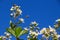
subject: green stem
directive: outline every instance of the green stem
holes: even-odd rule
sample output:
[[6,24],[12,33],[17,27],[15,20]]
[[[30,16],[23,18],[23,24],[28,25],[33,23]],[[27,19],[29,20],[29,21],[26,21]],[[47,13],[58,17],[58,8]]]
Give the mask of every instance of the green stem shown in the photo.
[[20,38],[16,38],[16,40],[20,40]]

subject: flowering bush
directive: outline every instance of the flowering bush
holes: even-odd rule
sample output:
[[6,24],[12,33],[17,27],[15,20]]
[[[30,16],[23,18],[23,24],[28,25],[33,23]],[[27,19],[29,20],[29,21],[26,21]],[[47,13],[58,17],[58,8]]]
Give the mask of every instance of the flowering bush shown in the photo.
[[[57,19],[55,25],[54,23],[54,27],[49,26],[48,28],[45,27],[41,29],[38,27],[38,23],[35,21],[31,22],[31,24],[29,25],[30,26],[23,29],[22,28],[22,27],[17,24],[19,24],[24,23],[24,19],[22,18],[18,18],[18,15],[19,17],[22,13],[22,10],[20,8],[20,6],[19,6],[15,4],[11,7],[11,10],[10,8],[11,14],[10,15],[13,20],[10,20],[10,26],[11,27],[7,28],[7,32],[4,32],[5,35],[4,36],[0,36],[0,40],[11,40],[12,36],[10,35],[13,35],[16,39],[17,40],[23,40],[19,38],[21,37],[20,36],[24,35],[25,34],[29,35],[27,36],[27,40],[46,40],[44,39],[49,40],[50,36],[52,40],[60,40],[59,37],[60,39],[60,34],[58,34],[56,30],[59,28],[60,28],[60,19]],[[39,36],[43,36],[41,38],[37,37]],[[25,16],[28,18],[29,18],[29,16]],[[18,20],[18,21],[15,20],[19,19]]]

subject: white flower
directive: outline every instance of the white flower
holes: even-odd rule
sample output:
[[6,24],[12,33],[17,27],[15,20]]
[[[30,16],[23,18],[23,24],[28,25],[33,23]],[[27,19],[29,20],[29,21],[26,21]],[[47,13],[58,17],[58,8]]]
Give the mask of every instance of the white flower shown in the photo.
[[3,33],[5,34],[7,38],[11,38],[10,34],[11,35],[12,34],[5,32]]
[[39,32],[35,33],[35,36],[38,36],[39,34]]
[[57,34],[57,32],[52,32],[55,34]]
[[23,28],[26,30],[28,30],[28,28]]
[[34,31],[30,31],[29,34],[32,35],[38,36],[39,34],[39,33]]
[[30,34],[34,31],[30,30],[29,33]]
[[31,24],[37,24],[35,20],[34,22],[31,22]]
[[57,28],[60,26],[57,24],[55,24],[54,27]]
[[59,22],[60,20],[60,19],[57,19],[56,22]]
[[20,22],[24,23],[24,19],[23,18],[19,18]]
[[12,14],[11,12],[10,16],[14,16],[13,12]]
[[58,39],[60,36],[60,35],[58,35]]
[[27,37],[28,38],[30,38],[29,34]]
[[12,6],[10,10],[12,11],[17,9],[18,8],[20,7],[16,5],[14,6]]
[[42,33],[46,32],[46,28],[44,28],[40,30],[40,34],[44,34]]
[[14,13],[14,19],[16,17],[16,13]]
[[30,34],[31,33],[34,31],[30,30]]
[[14,17],[14,18],[20,15],[21,15],[22,11],[20,8],[20,6],[15,5],[13,6],[12,6],[10,10],[11,10],[13,14],[9,14]]
[[31,34],[36,34],[36,32],[31,32]]
[[19,9],[15,10],[17,11],[17,13],[21,15],[22,11]]
[[60,36],[59,34],[54,34],[51,36],[58,39]]
[[10,10],[13,11],[14,9],[13,5]]
[[50,26],[49,25],[50,32],[56,32],[56,30]]
[[34,21],[30,23],[32,24],[30,25],[38,26],[38,23],[35,21]]

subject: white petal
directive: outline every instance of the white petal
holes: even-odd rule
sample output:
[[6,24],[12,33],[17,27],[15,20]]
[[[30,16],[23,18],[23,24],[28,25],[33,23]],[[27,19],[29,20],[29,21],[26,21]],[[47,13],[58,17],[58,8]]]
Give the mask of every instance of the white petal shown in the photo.
[[58,35],[58,39],[60,36],[60,35]]
[[46,31],[46,28],[44,28],[40,30],[40,34],[41,34],[45,33],[43,32]]
[[23,28],[26,30],[28,30],[28,28]]
[[23,18],[19,18],[20,21],[24,23],[24,19]]
[[30,38],[29,34],[27,37],[28,38]]
[[12,6],[10,10],[13,11],[14,9],[13,8],[15,7]]
[[15,14],[12,13],[9,15],[13,16]]
[[56,22],[60,21],[60,19],[57,19]]
[[55,32],[56,30],[50,26],[49,25],[50,32]]

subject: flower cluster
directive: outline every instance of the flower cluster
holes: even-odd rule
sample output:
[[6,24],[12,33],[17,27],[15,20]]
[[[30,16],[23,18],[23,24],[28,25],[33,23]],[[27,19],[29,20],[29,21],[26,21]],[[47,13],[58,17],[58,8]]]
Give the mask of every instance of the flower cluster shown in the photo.
[[[50,26],[48,27],[50,28],[45,28],[44,26],[44,28],[40,30],[38,26],[38,23],[35,21],[31,22],[28,28],[24,28],[24,30],[23,30],[19,27],[17,27],[17,24],[24,23],[24,19],[23,18],[19,18],[19,21],[15,23],[14,24],[11,20],[10,23],[10,28],[8,29],[8,33],[9,32],[14,35],[15,36],[17,40],[20,40],[19,37],[20,36],[26,33],[28,33],[27,39],[28,38],[27,40],[38,40],[38,36],[41,35],[42,35],[42,38],[46,38],[46,40],[48,40],[50,36],[51,37],[52,37],[53,40],[59,40],[60,35],[57,33],[56,28],[59,28],[60,26],[60,19],[57,19],[55,25],[54,23],[54,28]],[[22,12],[19,5],[18,7],[15,3],[10,10],[11,10],[11,12],[10,16],[15,18],[16,19],[20,14],[21,16]],[[26,17],[28,17],[27,15]],[[12,33],[12,32],[13,32],[14,33]]]
[[[57,33],[56,29],[55,29],[55,25],[54,28],[50,26],[49,26],[49,28],[43,28],[43,29],[39,30],[39,27],[37,27],[38,26],[38,23],[35,21],[34,22],[31,22],[30,26],[29,26],[29,29],[28,28],[25,28],[25,30],[28,30],[29,31],[29,33],[27,37],[28,38],[28,40],[37,40],[38,38],[37,37],[38,37],[38,35],[42,35],[42,38],[46,38],[46,40],[49,39],[49,37],[52,37],[53,40],[59,40],[60,37],[60,34]],[[59,25],[58,22],[60,22],[59,18],[56,22],[57,22],[58,25]],[[59,27],[59,26],[58,26]],[[40,31],[40,32],[39,32]]]
[[39,32],[39,27],[37,27],[38,25],[39,24],[35,21],[33,21],[33,23],[32,21],[29,27],[30,28],[24,28],[29,31],[28,37],[27,35],[28,40],[36,40],[38,35],[39,35],[39,34],[38,30]]
[[[11,27],[7,28],[7,32],[8,32],[14,36],[15,36],[16,40],[20,40],[20,38],[18,38],[22,35],[27,33],[27,30],[23,30],[18,24],[24,23],[24,19],[22,18],[18,18],[19,14],[20,16],[22,12],[21,10],[19,5],[18,7],[15,3],[11,8],[11,10],[10,8],[11,12],[10,16],[13,17],[14,20],[10,20],[10,26]],[[18,21],[15,20],[19,19],[18,20]]]
[[[49,40],[50,37],[52,37],[52,40],[60,40],[59,37],[60,39],[60,34],[58,34],[57,29],[60,28],[60,19],[57,19],[54,25],[54,27],[49,26],[48,28],[45,27],[41,29],[38,27],[38,23],[35,21],[31,22],[29,26],[30,27],[26,27],[25,26],[24,31],[21,26],[17,24],[25,23],[24,19],[22,18],[18,18],[18,16],[22,14],[22,12],[21,7],[15,4],[11,7],[10,11],[11,11],[10,17],[11,16],[14,20],[10,20],[10,26],[11,27],[7,28],[7,32],[4,32],[5,36],[0,36],[0,40],[11,40],[12,36],[11,38],[11,35],[15,37],[16,39],[17,40],[21,40],[20,37],[21,36],[24,34],[25,34],[29,35],[27,36],[27,40],[40,40],[38,39],[43,40],[47,39],[45,40]],[[41,34],[42,38],[38,38],[38,36],[40,36]],[[27,15],[26,18],[29,18]],[[17,22],[16,20],[17,18],[18,20]],[[44,39],[44,38],[45,38],[45,39]]]
[[0,36],[0,39],[3,40],[11,40],[11,38],[12,38],[10,33],[6,32],[4,32],[5,36]]
[[20,15],[21,15],[22,11],[21,12],[20,6],[18,6],[15,4],[14,4],[11,9],[10,9],[12,13],[10,15],[15,18]]
[[60,35],[58,35],[55,29],[50,26],[48,27],[50,28],[44,28],[40,31],[40,34],[43,34],[42,38],[43,37],[47,38],[52,37],[56,40],[60,37]]

